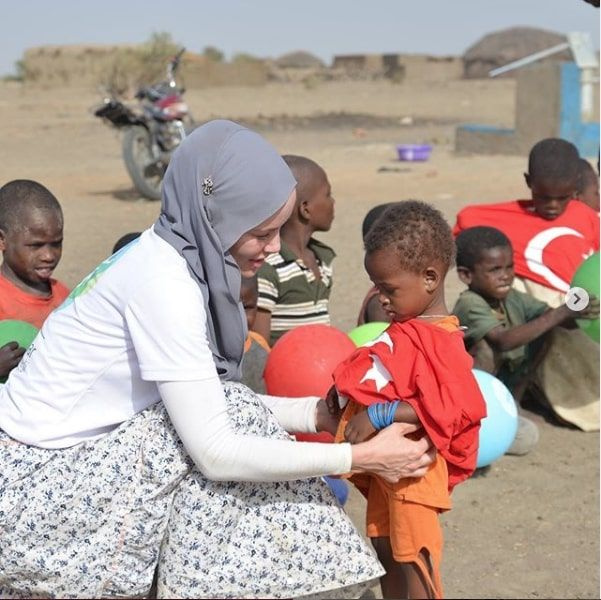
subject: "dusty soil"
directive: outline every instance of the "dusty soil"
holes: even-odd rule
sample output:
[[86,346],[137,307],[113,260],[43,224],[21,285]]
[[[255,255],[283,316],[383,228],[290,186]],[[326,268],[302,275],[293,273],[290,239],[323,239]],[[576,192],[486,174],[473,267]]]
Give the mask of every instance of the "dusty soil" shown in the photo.
[[[334,227],[323,239],[334,246],[338,254],[331,308],[333,323],[346,332],[352,328],[368,281],[362,270],[360,227],[365,212],[376,203],[417,197],[437,205],[452,223],[458,209],[468,203],[508,200],[527,193],[522,179],[526,157],[457,156],[453,151],[454,125],[464,121],[506,126],[513,125],[514,83],[508,80],[397,84],[386,82],[325,83],[309,89],[301,84],[273,84],[257,88],[216,88],[186,93],[195,117],[201,122],[216,117],[229,117],[255,126],[283,153],[306,154],[326,168],[338,203]],[[528,457],[504,457],[494,463],[487,473],[460,486],[454,494],[454,509],[443,517],[446,541],[443,575],[448,598],[599,598],[599,434],[586,434],[550,423],[537,414],[529,414],[541,427],[541,441]],[[47,185],[59,197],[65,212],[65,251],[56,275],[72,286],[109,254],[113,244],[123,233],[148,227],[157,216],[158,203],[144,200],[133,190],[120,157],[120,137],[90,114],[99,97],[88,90],[28,88],[3,82],[0,86],[0,124],[4,148],[0,165],[0,184],[15,178],[33,178]],[[430,161],[422,163],[400,163],[396,158],[395,143],[428,141],[435,145]],[[362,528],[364,503],[355,492],[347,506],[358,527]],[[451,306],[462,287],[452,271],[447,280],[447,299]]]

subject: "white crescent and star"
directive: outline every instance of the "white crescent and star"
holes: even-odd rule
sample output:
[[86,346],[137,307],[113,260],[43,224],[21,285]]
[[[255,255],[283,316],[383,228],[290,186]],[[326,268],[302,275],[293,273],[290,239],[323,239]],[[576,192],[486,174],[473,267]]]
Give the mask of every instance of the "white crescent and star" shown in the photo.
[[[552,227],[535,235],[528,243],[525,250],[524,255],[528,268],[533,272],[544,278],[551,286],[561,291],[566,292],[570,289],[570,284],[558,276],[548,267],[543,263],[543,254],[545,249],[551,242],[560,237],[567,236],[584,237],[580,232],[568,227]],[[583,255],[583,259],[587,258],[589,254]]]

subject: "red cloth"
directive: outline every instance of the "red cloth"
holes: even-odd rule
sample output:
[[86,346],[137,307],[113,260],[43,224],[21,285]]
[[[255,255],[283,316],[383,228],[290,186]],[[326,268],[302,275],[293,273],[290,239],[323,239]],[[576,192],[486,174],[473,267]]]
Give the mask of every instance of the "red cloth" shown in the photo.
[[477,226],[490,226],[501,230],[511,241],[514,251],[515,271],[517,275],[553,289],[566,292],[577,269],[586,257],[599,249],[599,214],[588,206],[578,200],[570,200],[564,213],[554,220],[546,220],[534,212],[532,200],[518,200],[503,203],[469,206],[459,211],[453,233],[457,235],[466,228]]
[[[486,415],[486,405],[472,371],[473,360],[464,348],[463,335],[460,331],[449,332],[438,326],[413,319],[402,323],[395,322],[386,331],[389,341],[382,336],[371,346],[363,346],[337,367],[333,375],[337,392],[356,402],[367,406],[373,403],[401,399],[412,406],[432,443],[448,463],[449,489],[470,476],[476,467],[480,422]],[[374,356],[391,376],[376,381],[368,375],[374,365]]]
[[24,291],[0,274],[0,320],[18,320],[25,321],[40,329],[43,323],[50,313],[63,302],[70,292],[68,288],[60,282],[54,279],[50,278],[51,294],[46,297],[37,296]]

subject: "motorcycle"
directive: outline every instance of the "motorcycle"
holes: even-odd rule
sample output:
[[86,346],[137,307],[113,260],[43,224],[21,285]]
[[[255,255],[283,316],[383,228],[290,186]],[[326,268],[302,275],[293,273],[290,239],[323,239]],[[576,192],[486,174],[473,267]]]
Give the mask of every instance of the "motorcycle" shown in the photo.
[[172,153],[195,125],[187,104],[183,99],[185,88],[178,88],[175,77],[180,61],[185,49],[183,48],[167,63],[167,76],[165,80],[153,85],[139,88],[134,97],[140,102],[136,107],[129,106],[114,96],[104,99],[103,104],[94,110],[94,115],[100,118],[108,124],[123,131],[122,152],[124,163],[136,189],[144,196],[150,199],[157,200],[161,198],[161,184]]

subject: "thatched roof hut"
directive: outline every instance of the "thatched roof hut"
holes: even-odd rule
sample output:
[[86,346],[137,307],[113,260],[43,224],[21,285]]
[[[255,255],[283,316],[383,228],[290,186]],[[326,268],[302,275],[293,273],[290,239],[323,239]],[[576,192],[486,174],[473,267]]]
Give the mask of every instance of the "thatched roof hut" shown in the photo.
[[276,65],[281,68],[321,68],[325,66],[322,60],[307,51],[301,50],[290,52],[279,57],[274,61]]
[[[473,45],[467,49],[463,56],[464,72],[464,78],[486,78],[491,70],[539,51],[547,49],[567,41],[564,35],[541,29],[526,27],[513,27],[486,35]],[[542,60],[573,60],[571,50],[567,49]],[[516,72],[508,72],[507,76],[514,76]]]

